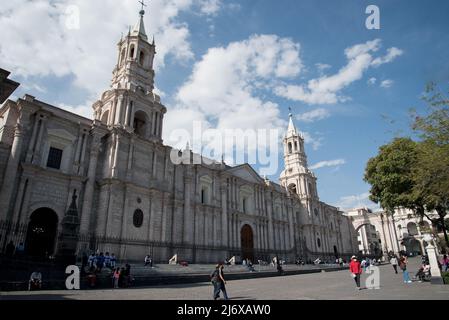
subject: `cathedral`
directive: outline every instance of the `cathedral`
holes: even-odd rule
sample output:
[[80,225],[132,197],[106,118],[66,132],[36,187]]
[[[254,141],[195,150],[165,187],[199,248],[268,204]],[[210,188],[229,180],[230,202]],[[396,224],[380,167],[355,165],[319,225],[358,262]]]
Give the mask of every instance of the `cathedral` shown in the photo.
[[[214,263],[234,256],[238,259],[269,260],[276,256],[290,262],[300,258],[304,260],[346,258],[358,251],[357,236],[350,220],[342,211],[319,200],[315,175],[308,168],[303,135],[296,129],[291,114],[283,142],[285,167],[278,184],[262,177],[248,164],[231,167],[222,162],[192,164],[186,163],[174,164],[170,157],[173,148],[163,144],[162,136],[164,116],[168,111],[154,91],[154,73],[153,62],[156,52],[155,42],[148,39],[143,22],[144,10],[137,23],[118,44],[117,63],[114,70],[111,85],[93,105],[93,120],[61,109],[27,95],[17,101],[7,100],[0,109],[0,241],[1,251],[11,240],[16,246],[22,243],[30,256],[53,256],[63,249],[61,234],[71,222],[76,230],[76,253],[98,251],[114,253],[121,261],[141,261],[145,255],[151,254],[155,262],[167,262],[173,256],[190,263]],[[202,157],[187,149],[189,157]]]

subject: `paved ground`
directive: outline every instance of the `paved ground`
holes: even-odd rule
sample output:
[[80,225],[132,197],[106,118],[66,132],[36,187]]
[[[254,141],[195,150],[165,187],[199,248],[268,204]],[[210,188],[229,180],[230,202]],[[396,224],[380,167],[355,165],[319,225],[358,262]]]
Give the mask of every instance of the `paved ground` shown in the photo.
[[[397,276],[390,265],[380,266],[380,289],[366,289],[359,291],[355,290],[355,284],[348,271],[329,272],[281,277],[228,281],[227,286],[228,295],[235,300],[280,300],[303,299],[311,300],[320,299],[360,299],[367,300],[385,299],[392,300],[449,299],[449,285],[432,285],[428,282],[403,284],[401,272]],[[174,285],[159,287],[132,289],[100,290],[65,291],[53,291],[0,293],[0,300],[22,299],[67,300],[65,299],[85,300],[210,300],[212,293],[212,286],[208,283],[200,283],[197,284]],[[418,259],[413,259],[409,268],[414,273],[418,266]],[[367,277],[365,273],[362,277],[362,285]]]

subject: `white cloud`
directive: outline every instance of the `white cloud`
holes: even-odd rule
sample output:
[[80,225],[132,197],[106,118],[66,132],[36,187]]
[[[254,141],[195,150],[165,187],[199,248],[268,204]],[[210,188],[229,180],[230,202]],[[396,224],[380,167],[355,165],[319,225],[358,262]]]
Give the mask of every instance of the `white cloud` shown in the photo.
[[62,103],[56,103],[55,105],[60,108],[68,111],[82,116],[87,118],[92,119],[93,116],[92,105],[94,101],[89,101],[84,104],[74,106]]
[[301,121],[308,122],[312,122],[330,117],[330,112],[327,110],[323,108],[318,108],[302,114],[296,116],[296,119]]
[[323,161],[319,162],[314,165],[311,166],[310,169],[313,170],[325,167],[329,167],[338,166],[345,164],[347,162],[343,159],[334,159],[336,160]]
[[[117,59],[117,50],[116,45],[122,33],[126,34],[129,25],[133,25],[139,19],[138,12],[139,8],[137,2],[130,0],[121,1],[111,0],[96,1],[72,0],[29,1],[25,4],[19,0],[9,0],[0,6],[0,57],[3,67],[20,76],[73,76],[74,84],[86,90],[92,95],[98,97],[101,92],[107,88],[111,78],[111,74]],[[156,69],[163,67],[168,56],[173,56],[176,61],[183,62],[191,60],[193,56],[189,41],[189,29],[187,24],[179,20],[180,13],[190,10],[201,0],[151,0],[145,9],[147,13],[144,18],[146,31],[150,39],[155,34],[157,50],[155,65]],[[66,14],[67,8],[77,8],[79,12],[79,28],[71,29],[67,28],[67,22],[71,21]]]
[[389,79],[382,81],[380,85],[380,87],[385,88],[390,88],[394,83],[394,81]]
[[379,207],[369,199],[370,192],[366,192],[361,194],[355,195],[345,196],[340,198],[336,206],[342,208],[340,209],[347,210],[356,208],[360,207],[377,208]]
[[[228,129],[256,130],[261,129],[279,129],[279,134],[285,133],[286,121],[280,118],[280,111],[278,105],[258,95],[260,90],[270,90],[274,83],[280,79],[296,76],[300,73],[302,65],[299,55],[300,45],[287,38],[283,38],[273,35],[253,35],[247,40],[231,43],[225,47],[210,48],[196,64],[190,77],[179,89],[177,95],[178,105],[171,110],[167,117],[166,129],[164,133],[165,140],[169,140],[170,132],[176,129],[184,128],[192,132],[192,120],[199,119],[203,121],[203,126],[216,128],[222,132]],[[258,149],[260,141],[251,141],[249,147],[254,150]]]
[[401,55],[402,51],[396,48],[389,48],[387,55],[381,58],[374,58],[372,54],[379,50],[381,43],[381,39],[377,39],[361,44],[355,45],[346,49],[345,54],[348,60],[347,65],[341,68],[336,74],[329,76],[323,76],[309,81],[306,86],[302,85],[284,85],[276,87],[275,91],[277,95],[295,101],[302,101],[309,104],[331,104],[348,100],[349,98],[340,94],[340,91],[356,81],[361,79],[365,71],[372,66],[376,66],[393,61],[397,57]]
[[313,135],[308,132],[302,132],[303,135],[305,140],[305,143],[311,145],[313,150],[315,151],[319,149],[322,145],[323,138],[318,136]]
[[320,63],[316,63],[315,65],[318,70],[320,73],[332,67],[330,66],[332,65]]
[[385,56],[377,58],[372,61],[372,66],[377,67],[383,64],[392,62],[394,59],[402,55],[403,53],[403,51],[395,47],[394,47],[387,49],[387,53]]
[[370,85],[375,85],[375,84],[377,81],[378,80],[374,77],[372,77],[366,82]]
[[201,13],[207,15],[216,15],[220,9],[223,4],[222,5],[222,0],[200,0],[199,4]]

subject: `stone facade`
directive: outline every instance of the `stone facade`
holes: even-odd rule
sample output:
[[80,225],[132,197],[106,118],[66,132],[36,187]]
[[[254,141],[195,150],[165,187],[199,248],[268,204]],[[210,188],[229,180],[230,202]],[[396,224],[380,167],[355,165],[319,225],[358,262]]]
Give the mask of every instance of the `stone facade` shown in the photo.
[[[368,254],[377,255],[392,252],[398,254],[401,250],[414,255],[421,254],[426,251],[427,244],[424,239],[424,234],[434,234],[442,238],[442,233],[433,222],[426,217],[422,219],[416,216],[412,210],[401,208],[396,209],[394,214],[390,214],[385,211],[372,212],[369,208],[355,208],[344,213],[351,219],[354,228],[357,232],[357,237],[359,252],[363,254]],[[430,212],[426,215],[432,219],[436,219],[438,216],[435,212]]]
[[[61,222],[69,208],[75,192],[78,196],[76,205],[80,216],[80,233],[78,251],[95,250],[114,252],[121,259],[140,261],[149,252],[156,261],[166,261],[177,252],[179,259],[195,263],[214,262],[235,256],[244,258],[269,260],[276,255],[292,262],[297,256],[304,259],[346,257],[357,251],[356,236],[351,221],[336,208],[319,201],[315,176],[307,167],[303,138],[298,134],[291,118],[285,141],[285,169],[278,184],[260,177],[248,164],[231,167],[222,162],[194,164],[174,164],[170,158],[172,147],[162,144],[163,117],[167,110],[153,92],[154,80],[153,62],[156,44],[147,42],[142,16],[133,30],[118,43],[119,54],[110,89],[102,94],[100,100],[93,104],[93,120],[57,108],[28,95],[16,101],[8,100],[0,110],[0,180],[1,184],[0,207],[0,220],[27,226],[26,233],[16,233],[11,229],[4,229],[0,244],[4,247],[9,240],[17,242],[42,241],[48,245],[47,254],[57,254],[57,238],[52,242],[42,235],[34,235],[35,230],[48,228],[42,216],[54,214],[57,219],[57,232],[61,232]],[[185,149],[182,154],[188,158],[201,157]]]

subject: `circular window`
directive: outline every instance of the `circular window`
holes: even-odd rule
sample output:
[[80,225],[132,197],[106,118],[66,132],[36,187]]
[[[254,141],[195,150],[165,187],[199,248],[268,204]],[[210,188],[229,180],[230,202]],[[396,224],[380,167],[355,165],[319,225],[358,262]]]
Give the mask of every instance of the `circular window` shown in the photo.
[[136,228],[140,228],[142,226],[143,222],[143,217],[144,219],[143,213],[140,209],[136,209],[133,216],[133,223]]
[[142,201],[140,197],[138,197],[137,200],[138,203],[140,204]]
[[321,241],[319,237],[317,240],[317,244],[320,249],[321,246]]

